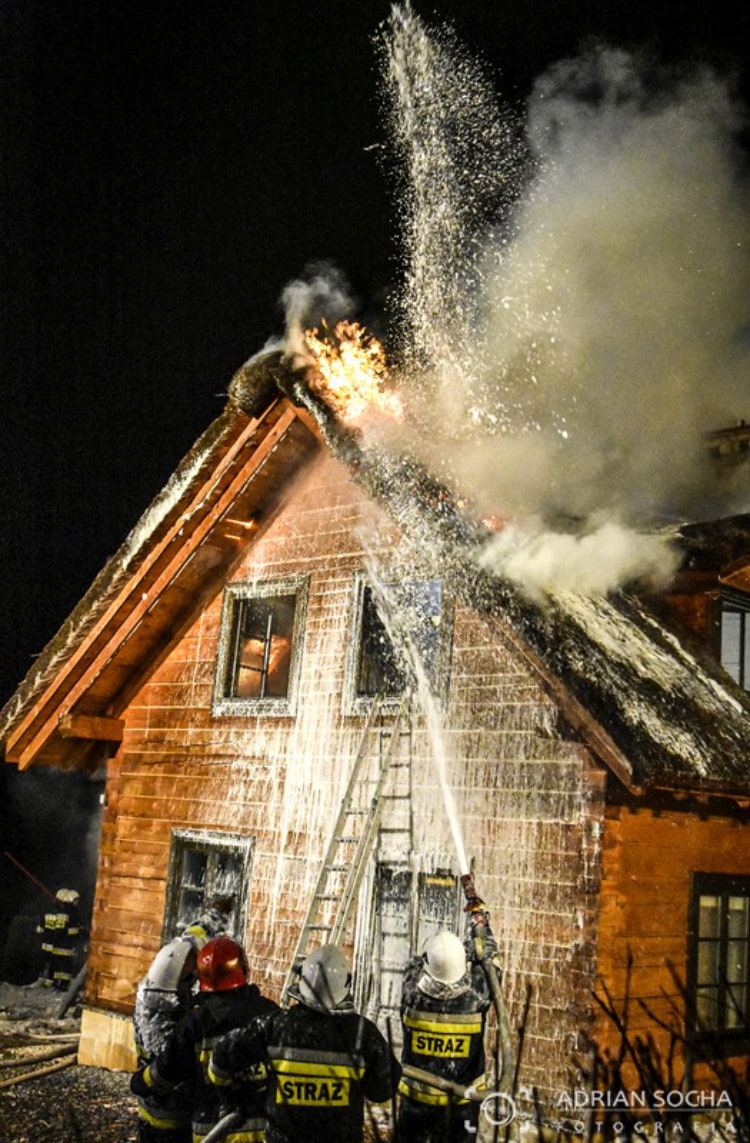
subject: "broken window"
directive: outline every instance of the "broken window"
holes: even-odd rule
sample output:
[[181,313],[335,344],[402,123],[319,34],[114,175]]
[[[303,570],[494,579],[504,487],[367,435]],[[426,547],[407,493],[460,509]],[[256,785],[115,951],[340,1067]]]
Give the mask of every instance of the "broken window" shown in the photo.
[[245,932],[253,839],[224,833],[186,830],[174,830],[172,835],[163,932],[163,940],[169,940],[178,935],[219,900],[229,917],[228,932],[241,935]]
[[701,1039],[750,1040],[750,877],[694,873],[688,981],[693,1032]]
[[293,713],[295,685],[300,658],[299,645],[302,628],[302,615],[306,599],[306,580],[296,579],[264,584],[231,584],[226,588],[220,638],[213,714],[252,713]]
[[443,604],[442,581],[403,581],[386,585],[382,592],[378,593],[359,576],[357,583],[357,601],[354,642],[352,693],[354,700],[370,699],[379,694],[392,698],[403,693],[415,653],[432,687],[437,688],[439,674]]
[[750,610],[742,602],[726,599],[722,601],[721,620],[721,664],[734,680],[746,689],[750,689]]

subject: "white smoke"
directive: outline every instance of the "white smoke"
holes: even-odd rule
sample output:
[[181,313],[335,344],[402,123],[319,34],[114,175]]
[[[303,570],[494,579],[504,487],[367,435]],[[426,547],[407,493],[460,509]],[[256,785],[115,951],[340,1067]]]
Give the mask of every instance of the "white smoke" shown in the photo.
[[283,290],[281,299],[285,316],[285,336],[283,344],[286,355],[292,358],[310,359],[304,344],[305,329],[318,328],[324,323],[333,327],[352,312],[356,304],[346,278],[340,270],[330,263],[320,262],[309,265],[301,277],[290,282]]
[[542,601],[545,592],[572,591],[587,595],[604,595],[615,590],[624,583],[644,580],[650,587],[665,586],[678,564],[678,554],[663,537],[640,533],[608,520],[587,534],[576,535],[551,531],[541,526],[537,530],[527,524],[523,532],[512,524],[494,537],[479,555],[480,566],[493,570],[501,570],[504,575],[521,585],[529,596]]
[[[665,537],[641,534],[655,524],[748,508],[748,474],[737,469],[738,485],[719,487],[703,434],[750,417],[747,344],[750,230],[746,188],[740,183],[733,139],[741,117],[725,81],[707,69],[668,79],[623,51],[599,47],[583,58],[560,63],[537,82],[528,106],[527,139],[535,170],[509,216],[488,219],[470,293],[457,308],[455,274],[447,263],[435,263],[429,290],[408,300],[405,309],[454,331],[459,308],[465,325],[446,353],[433,355],[430,364],[432,411],[430,425],[413,446],[435,471],[483,510],[514,522],[482,555],[483,561],[532,591],[574,582],[576,590],[607,591],[640,576],[661,579],[674,571],[674,552]],[[414,108],[391,82],[397,140],[402,150],[409,131],[421,160],[411,173],[431,188],[412,195],[409,229],[421,273],[429,242],[422,232],[434,227],[442,206],[450,210],[453,182],[428,164],[420,141],[437,131],[447,139],[461,129],[442,107],[425,132],[414,125]],[[414,62],[419,36],[392,52],[392,69],[405,57],[424,86],[424,74]],[[471,103],[480,117],[486,113],[486,79],[477,71],[478,98]],[[441,91],[452,64],[449,45],[441,44]],[[484,135],[485,144],[499,138],[495,114]],[[397,40],[408,35],[412,14],[393,33]],[[448,298],[452,313],[442,315],[435,298]],[[507,154],[497,154],[498,170],[507,177]],[[424,66],[436,67],[434,41]],[[461,357],[455,350],[473,339],[472,350]],[[425,97],[419,113],[430,117],[430,100]],[[471,82],[462,56],[461,83]],[[465,249],[477,242],[475,233],[465,235]],[[419,203],[428,196],[431,205],[419,215]],[[419,286],[419,274],[412,270],[410,287]]]

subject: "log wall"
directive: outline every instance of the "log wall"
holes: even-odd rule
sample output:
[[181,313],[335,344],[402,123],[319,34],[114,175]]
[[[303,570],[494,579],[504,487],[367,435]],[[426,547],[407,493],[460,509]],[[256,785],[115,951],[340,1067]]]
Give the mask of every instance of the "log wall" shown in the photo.
[[[602,874],[598,950],[598,988],[601,995],[610,997],[619,1014],[626,1012],[629,1036],[653,1035],[658,1051],[668,1058],[670,1036],[660,1023],[684,1033],[684,986],[686,981],[692,872],[743,874],[750,872],[750,842],[746,813],[734,810],[732,801],[725,798],[723,814],[713,798],[714,808],[699,815],[695,804],[686,810],[613,805],[607,808],[602,856]],[[602,1047],[617,1051],[621,1039],[611,1020],[599,1011],[595,1036]],[[676,1062],[679,1075],[684,1057],[679,1045]],[[635,1088],[642,1086],[630,1071]],[[747,1068],[747,1058],[736,1067]],[[706,1068],[697,1071],[705,1078]]]
[[[253,978],[271,995],[277,997],[311,893],[331,823],[362,734],[364,717],[348,714],[342,698],[354,600],[353,578],[364,566],[362,528],[395,572],[410,578],[431,574],[424,555],[403,550],[382,518],[332,459],[325,457],[310,471],[264,537],[249,549],[232,580],[273,580],[303,573],[311,577],[297,717],[212,717],[211,704],[221,607],[220,597],[211,602],[126,711],[123,741],[110,765],[97,895],[94,912],[87,999],[95,1008],[129,1012],[136,987],[160,944],[171,830],[188,828],[239,833],[254,838],[247,944]],[[590,1027],[604,778],[580,743],[570,740],[533,672],[505,639],[501,627],[457,604],[444,621],[451,648],[445,746],[450,783],[478,887],[490,906],[514,1022],[519,1022],[529,996],[522,1081],[549,1095],[566,1082],[582,1028]],[[413,846],[415,855],[456,852],[433,768],[430,740],[423,722],[416,722],[411,749]]]

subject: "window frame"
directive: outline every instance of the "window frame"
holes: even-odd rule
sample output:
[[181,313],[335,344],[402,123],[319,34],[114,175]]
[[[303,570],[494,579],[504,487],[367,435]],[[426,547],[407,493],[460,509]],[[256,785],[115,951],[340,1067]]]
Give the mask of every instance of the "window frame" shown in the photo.
[[[740,592],[724,590],[719,597],[718,620],[718,639],[719,643],[718,656],[722,667],[743,690],[750,691],[750,670],[746,670],[746,660],[750,661],[750,649],[747,645],[750,640],[750,597]],[[734,675],[726,664],[724,656],[724,615],[729,612],[741,615],[740,632],[739,677],[735,679]]]
[[[229,929],[243,941],[247,926],[250,883],[256,837],[223,832],[181,828],[171,830],[171,835],[162,929],[162,944],[172,940],[178,933],[180,894],[183,884],[181,875],[184,855],[187,851],[202,852],[215,856],[225,853],[242,856],[242,871],[236,897],[237,903]],[[204,902],[201,912],[205,910],[208,901],[221,891],[209,886],[204,895]]]
[[[243,581],[227,584],[224,591],[215,669],[212,709],[213,717],[264,715],[280,717],[292,717],[296,716],[309,592],[309,575],[298,575],[281,579],[257,581]],[[296,596],[294,619],[292,629],[288,692],[285,697],[241,698],[227,694],[227,682],[236,626],[241,610],[240,605],[244,600],[269,599],[288,595]]]
[[737,1028],[701,1026],[698,1016],[698,972],[700,896],[718,896],[722,903],[718,941],[720,968],[717,1003],[720,1020],[726,1009],[724,1001],[728,982],[726,969],[729,939],[726,918],[726,900],[733,895],[746,898],[750,910],[750,875],[734,873],[715,873],[693,872],[691,876],[691,890],[688,928],[686,1013],[688,1037],[703,1047],[712,1045],[725,1049],[731,1054],[747,1054],[750,1050],[750,932],[748,936],[748,981],[744,982],[746,989],[744,1024]]
[[[363,625],[365,589],[371,588],[370,579],[365,570],[359,570],[354,573],[351,598],[351,608],[344,677],[344,707],[347,714],[368,715],[376,696],[357,694]],[[445,580],[435,576],[423,575],[416,572],[407,576],[400,574],[388,574],[383,577],[387,583],[412,582],[428,583],[439,579],[441,586],[440,626],[432,692],[437,701],[444,701],[448,688],[450,659],[452,647],[454,601],[446,590]],[[384,695],[382,700],[384,708],[389,709],[399,707],[403,691],[389,695]]]

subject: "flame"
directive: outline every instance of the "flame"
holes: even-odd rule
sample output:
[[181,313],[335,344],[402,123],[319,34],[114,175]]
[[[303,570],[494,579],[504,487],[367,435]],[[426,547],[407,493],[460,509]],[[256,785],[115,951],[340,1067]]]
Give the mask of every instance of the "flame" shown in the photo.
[[380,412],[399,420],[403,419],[403,406],[397,395],[387,388],[389,377],[384,349],[378,340],[357,323],[344,320],[321,335],[317,329],[306,331],[304,335],[305,345],[314,361],[316,372],[309,377],[310,387],[321,395],[344,422],[355,423],[374,411]]

